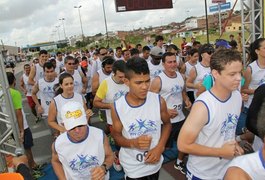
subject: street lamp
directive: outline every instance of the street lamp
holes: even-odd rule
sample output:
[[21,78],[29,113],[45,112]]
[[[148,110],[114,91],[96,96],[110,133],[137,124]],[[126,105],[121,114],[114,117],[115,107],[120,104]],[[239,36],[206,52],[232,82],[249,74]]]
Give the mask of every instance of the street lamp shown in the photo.
[[60,41],[60,35],[59,28],[60,26],[59,25],[54,27],[58,28],[57,29],[58,35],[58,39],[59,37],[58,41]]
[[66,36],[64,22],[65,18],[60,18],[59,20],[63,21],[62,22],[63,29],[64,33],[64,37],[66,41]]
[[83,30],[81,17],[80,12],[80,8],[82,7],[80,4],[79,6],[75,6],[73,7],[78,9],[80,23],[82,36],[84,42],[84,35]]
[[102,0],[102,6],[103,4],[102,8],[103,6],[104,19],[106,32],[107,40],[107,47],[109,47],[109,39],[108,32],[107,23],[105,9],[104,0]]

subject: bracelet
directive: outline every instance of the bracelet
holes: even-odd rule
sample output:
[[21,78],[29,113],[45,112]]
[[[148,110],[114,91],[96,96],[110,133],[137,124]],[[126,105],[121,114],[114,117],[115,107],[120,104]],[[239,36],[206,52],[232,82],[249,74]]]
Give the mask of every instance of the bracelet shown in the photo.
[[108,169],[106,164],[104,163],[100,166],[104,168],[105,172],[106,175],[107,173],[109,169]]

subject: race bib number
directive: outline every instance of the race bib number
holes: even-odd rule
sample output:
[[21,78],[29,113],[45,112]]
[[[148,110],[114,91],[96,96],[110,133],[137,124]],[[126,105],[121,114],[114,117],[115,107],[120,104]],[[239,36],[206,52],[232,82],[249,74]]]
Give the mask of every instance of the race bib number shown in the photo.
[[140,162],[143,162],[144,161],[144,157],[147,155],[148,151],[143,152],[145,153],[138,153],[136,156],[136,160]]

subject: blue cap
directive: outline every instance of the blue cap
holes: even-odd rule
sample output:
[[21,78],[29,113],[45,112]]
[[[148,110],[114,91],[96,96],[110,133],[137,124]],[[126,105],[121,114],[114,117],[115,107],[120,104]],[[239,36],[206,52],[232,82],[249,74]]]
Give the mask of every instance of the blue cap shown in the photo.
[[228,49],[232,48],[231,47],[227,41],[222,39],[218,40],[217,40],[215,44],[217,49],[219,47],[224,47]]

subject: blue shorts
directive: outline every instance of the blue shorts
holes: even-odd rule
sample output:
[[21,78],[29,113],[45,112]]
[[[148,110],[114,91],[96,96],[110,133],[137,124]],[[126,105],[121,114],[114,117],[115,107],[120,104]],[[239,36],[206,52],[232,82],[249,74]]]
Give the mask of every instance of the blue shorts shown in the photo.
[[33,139],[32,134],[30,128],[28,128],[24,130],[24,139],[23,146],[24,144],[24,149],[30,149],[34,144],[33,143]]

